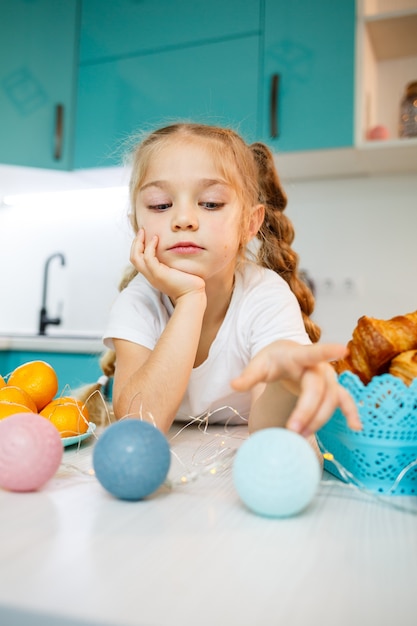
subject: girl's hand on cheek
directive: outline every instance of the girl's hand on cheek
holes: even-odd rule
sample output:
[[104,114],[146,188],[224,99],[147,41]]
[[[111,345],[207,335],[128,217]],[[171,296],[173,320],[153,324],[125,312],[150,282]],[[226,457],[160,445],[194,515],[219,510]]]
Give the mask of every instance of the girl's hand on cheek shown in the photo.
[[174,302],[184,295],[195,292],[205,292],[205,283],[203,279],[195,275],[180,271],[172,268],[160,262],[157,257],[158,237],[154,236],[147,242],[145,232],[141,227],[132,245],[130,260],[138,272],[142,274],[149,282],[155,288],[169,296]]

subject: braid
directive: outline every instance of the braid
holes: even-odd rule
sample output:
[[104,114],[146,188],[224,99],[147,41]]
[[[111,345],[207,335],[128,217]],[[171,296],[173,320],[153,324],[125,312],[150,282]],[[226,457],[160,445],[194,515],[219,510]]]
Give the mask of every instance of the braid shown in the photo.
[[299,302],[306,330],[312,342],[317,342],[320,337],[320,328],[309,318],[314,309],[314,297],[309,287],[301,278],[298,271],[298,256],[291,246],[294,239],[294,229],[292,223],[284,213],[287,203],[287,199],[274,164],[273,156],[269,149],[262,143],[253,143],[251,149],[258,166],[259,201],[265,206],[265,218],[257,236],[261,243],[257,255],[258,262],[263,266],[273,270],[284,278]]
[[121,291],[125,289],[131,281],[138,273],[138,271],[131,265],[129,265],[125,270],[124,274],[123,274],[118,286],[119,291]]

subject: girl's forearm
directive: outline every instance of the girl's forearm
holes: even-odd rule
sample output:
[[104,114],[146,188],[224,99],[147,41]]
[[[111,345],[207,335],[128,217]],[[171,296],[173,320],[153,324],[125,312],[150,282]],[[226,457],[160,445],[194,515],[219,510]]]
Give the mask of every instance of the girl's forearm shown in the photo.
[[116,417],[120,418],[126,415],[139,414],[145,419],[151,421],[166,434],[174,420],[186,390],[195,360],[200,337],[203,318],[206,306],[206,296],[204,291],[187,295],[178,300],[173,313],[157,344],[144,364],[139,367],[121,387],[119,392],[115,392],[114,407]]

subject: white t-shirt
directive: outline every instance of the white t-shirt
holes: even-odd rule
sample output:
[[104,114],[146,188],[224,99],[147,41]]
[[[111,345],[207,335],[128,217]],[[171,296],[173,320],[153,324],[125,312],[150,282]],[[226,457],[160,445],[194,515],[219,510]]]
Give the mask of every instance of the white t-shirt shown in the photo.
[[[299,305],[287,282],[276,273],[247,261],[236,273],[233,295],[224,320],[211,346],[207,360],[192,370],[188,386],[176,418],[187,422],[196,417],[208,417],[210,423],[242,424],[248,418],[251,398],[250,392],[238,393],[231,388],[230,380],[239,375],[252,358],[265,346],[278,339],[289,339],[302,344],[311,343],[305,329]],[[138,274],[118,296],[112,308],[103,341],[107,347],[114,348],[112,338],[128,340],[153,350],[173,312],[173,307],[169,298],[152,287],[142,275]]]

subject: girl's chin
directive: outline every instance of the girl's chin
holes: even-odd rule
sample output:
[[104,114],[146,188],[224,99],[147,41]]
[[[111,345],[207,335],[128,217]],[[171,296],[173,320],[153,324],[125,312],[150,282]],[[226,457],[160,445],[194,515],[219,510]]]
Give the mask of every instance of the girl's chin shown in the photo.
[[170,263],[165,263],[169,268],[184,272],[188,274],[194,275],[203,278],[201,271],[197,268],[195,263],[194,263],[188,259],[179,259],[173,262],[171,260]]

